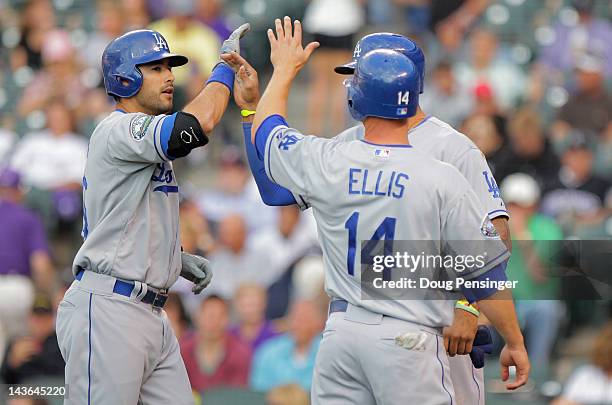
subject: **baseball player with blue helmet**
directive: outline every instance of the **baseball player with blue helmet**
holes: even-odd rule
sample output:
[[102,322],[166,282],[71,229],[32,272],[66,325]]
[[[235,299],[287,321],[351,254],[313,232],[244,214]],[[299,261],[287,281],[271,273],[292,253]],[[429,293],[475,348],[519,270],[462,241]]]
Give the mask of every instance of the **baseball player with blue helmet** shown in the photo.
[[[507,223],[508,215],[494,178],[483,155],[468,138],[437,118],[426,116],[419,107],[414,121],[419,121],[410,132],[410,143],[435,158],[453,165],[469,182],[482,204],[486,207],[489,217],[504,241],[509,245],[509,233]],[[484,404],[483,352],[478,346],[488,344],[488,340],[482,338],[475,340],[479,310],[458,302],[452,325],[444,329],[445,346],[450,356],[450,370],[459,404]],[[425,61],[423,52],[413,41],[399,34],[387,33],[375,33],[363,37],[355,47],[352,61],[344,65],[336,67],[335,71],[340,74],[352,75],[359,59],[370,51],[378,49],[392,49],[406,55],[414,64],[417,69],[420,82],[419,93],[423,92]],[[256,153],[252,144],[248,140],[251,132],[250,123],[244,123],[245,140],[249,162],[264,202],[270,205],[280,205],[299,204],[303,209],[307,208],[300,197],[270,181],[265,174],[264,163]],[[361,124],[347,130],[334,138],[338,141],[347,141],[364,138],[364,128]],[[469,353],[471,357],[454,355],[465,355]],[[490,336],[482,332],[480,336]]]
[[[409,139],[411,144],[435,158],[453,165],[468,181],[486,210],[495,228],[509,248],[510,242],[508,223],[508,214],[494,178],[483,154],[469,138],[455,130],[446,123],[435,117],[428,116],[419,108],[417,112],[418,125],[410,132]],[[482,350],[477,346],[485,346],[489,344],[488,340],[481,338],[475,341],[478,317],[478,309],[458,303],[452,325],[444,330],[446,348],[450,356],[450,372],[455,388],[458,405],[484,405],[485,401],[483,365],[481,361],[469,361],[482,358]],[[351,62],[335,68],[336,73],[347,75],[353,74],[357,62],[363,53],[375,49],[393,49],[409,57],[418,68],[421,81],[420,93],[423,93],[423,88],[425,69],[425,60],[423,52],[414,42],[402,35],[391,33],[375,33],[363,37],[356,45]],[[364,129],[362,125],[357,125],[338,135],[336,139],[345,141],[364,138]],[[480,336],[491,336],[483,332]]]
[[[114,40],[103,50],[102,63],[106,92],[116,100],[116,110],[100,122],[91,135],[83,183],[83,243],[72,264],[75,279],[59,306],[57,317],[57,333],[60,350],[66,363],[65,376],[69,391],[65,404],[193,404],[194,400],[176,337],[163,310],[168,290],[181,275],[194,283],[193,293],[200,293],[211,281],[212,273],[207,259],[181,252],[179,233],[179,188],[172,164],[173,160],[188,155],[193,149],[207,144],[209,135],[224,114],[234,83],[235,73],[227,63],[219,62],[201,93],[181,111],[172,114],[174,83],[172,68],[188,63],[186,57],[171,53],[168,43],[159,32],[148,30],[130,31]],[[247,23],[232,33],[222,46],[220,54],[239,53],[239,39],[250,29]]]
[[[330,313],[314,370],[312,404],[387,404],[408,403],[453,404],[454,396],[442,334],[442,327],[451,324],[453,303],[449,300],[364,300],[361,295],[361,257],[370,254],[356,244],[360,241],[395,240],[489,240],[493,249],[487,263],[465,276],[473,280],[505,280],[504,268],[509,253],[499,236],[488,232],[492,226],[484,208],[467,181],[456,168],[433,158],[410,145],[406,136],[418,123],[418,97],[421,87],[419,70],[407,55],[393,50],[373,50],[360,56],[352,79],[347,82],[349,108],[353,117],[362,121],[366,130],[363,139],[346,140],[324,139],[304,135],[287,124],[287,101],[290,85],[316,47],[315,42],[302,49],[300,24],[285,17],[284,22],[276,20],[276,34],[268,32],[274,73],[257,107],[252,124],[252,141],[256,155],[263,160],[265,173],[271,181],[291,191],[297,204],[313,208],[325,263],[326,290],[332,299]],[[529,363],[509,292],[483,288],[463,288],[463,293],[472,302],[479,301],[482,310],[505,337],[507,344],[501,355],[502,377],[507,380],[509,366],[517,366],[517,379],[507,385],[512,389],[522,386],[528,379]]]

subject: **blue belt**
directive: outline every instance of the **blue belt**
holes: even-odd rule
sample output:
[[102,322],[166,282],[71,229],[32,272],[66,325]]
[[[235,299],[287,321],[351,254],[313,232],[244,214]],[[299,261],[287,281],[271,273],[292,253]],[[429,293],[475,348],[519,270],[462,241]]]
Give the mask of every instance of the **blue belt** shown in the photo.
[[[152,305],[154,307],[162,309],[165,304],[168,296],[166,293],[160,292],[147,291],[145,295],[141,300],[141,302]],[[130,297],[135,287],[135,283],[120,280],[116,280],[113,288],[113,292],[127,297]],[[76,275],[76,280],[81,280],[85,271],[84,269],[80,269]]]
[[331,314],[337,312],[346,312],[348,307],[348,302],[345,300],[339,299],[335,299],[330,302],[329,309],[329,314]]

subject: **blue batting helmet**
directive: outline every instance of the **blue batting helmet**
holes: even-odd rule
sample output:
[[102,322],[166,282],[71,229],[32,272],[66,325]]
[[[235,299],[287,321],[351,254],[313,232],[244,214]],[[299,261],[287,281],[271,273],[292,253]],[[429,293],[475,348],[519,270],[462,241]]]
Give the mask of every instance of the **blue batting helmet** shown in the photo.
[[425,69],[425,58],[422,50],[413,41],[406,37],[395,33],[373,33],[365,36],[356,44],[353,55],[352,61],[343,65],[335,67],[335,72],[340,74],[347,75],[353,74],[356,65],[359,58],[372,50],[379,49],[388,49],[397,51],[410,58],[415,65],[418,71],[421,85],[418,93],[423,93],[423,89]]
[[143,77],[138,65],[144,64],[168,58],[171,66],[181,66],[188,62],[187,57],[171,53],[167,41],[160,33],[152,30],[135,30],[127,33],[113,40],[105,49],[102,56],[102,66],[105,89],[108,94],[123,98],[131,97],[139,91],[142,85]]
[[348,102],[350,112],[354,119],[362,121],[368,116],[392,119],[405,119],[415,115],[418,107],[420,83],[418,70],[413,62],[403,54],[393,50],[383,49],[378,49],[369,52],[359,58],[356,64],[353,77],[344,81],[348,91]]

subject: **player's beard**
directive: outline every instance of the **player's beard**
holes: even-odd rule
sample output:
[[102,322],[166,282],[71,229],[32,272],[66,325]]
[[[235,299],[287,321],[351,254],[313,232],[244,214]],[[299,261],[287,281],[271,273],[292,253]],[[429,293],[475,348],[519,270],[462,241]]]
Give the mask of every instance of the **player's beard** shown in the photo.
[[146,112],[152,115],[157,115],[167,113],[171,111],[173,106],[173,98],[169,101],[163,98],[163,94],[158,91],[154,91],[151,89],[147,91],[143,88],[140,92],[137,93],[136,98],[141,107],[146,110]]

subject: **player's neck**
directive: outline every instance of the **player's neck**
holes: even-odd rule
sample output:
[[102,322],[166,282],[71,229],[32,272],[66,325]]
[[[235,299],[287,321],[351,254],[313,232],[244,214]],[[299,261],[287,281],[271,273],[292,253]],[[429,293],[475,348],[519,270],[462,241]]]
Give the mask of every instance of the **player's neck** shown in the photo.
[[116,110],[120,110],[129,113],[142,113],[152,115],[157,115],[157,113],[141,105],[136,101],[135,96],[131,98],[123,98],[118,101],[115,106]]
[[426,117],[425,113],[419,107],[415,115],[405,120],[392,120],[373,117],[367,117],[363,122],[365,129],[365,140],[372,143],[379,144],[391,144],[405,145],[409,144],[407,133],[413,128],[419,125]]

